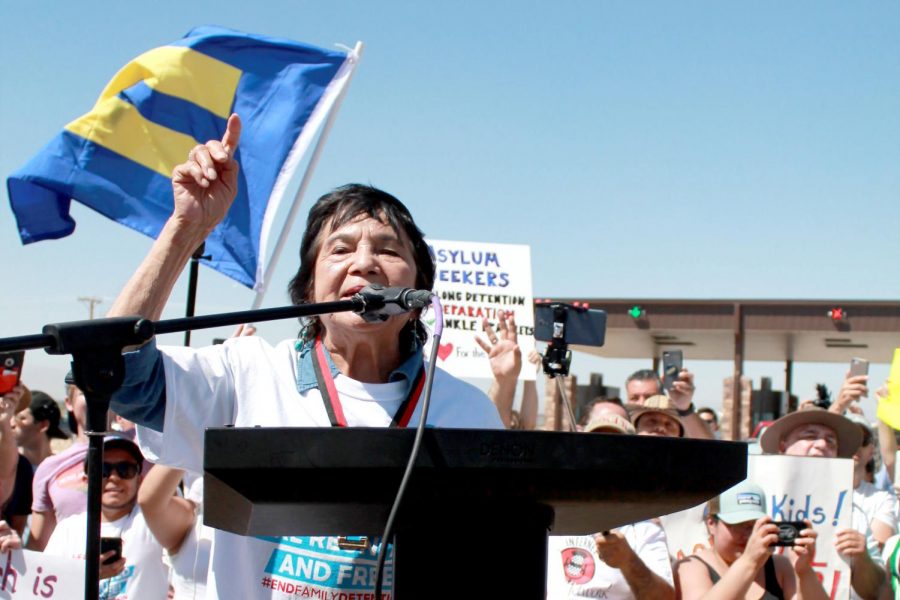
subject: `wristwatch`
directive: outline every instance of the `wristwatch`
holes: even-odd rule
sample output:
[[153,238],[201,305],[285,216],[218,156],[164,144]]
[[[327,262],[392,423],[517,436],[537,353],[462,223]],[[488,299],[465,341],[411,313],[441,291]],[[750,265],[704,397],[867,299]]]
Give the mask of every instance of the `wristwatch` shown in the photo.
[[695,412],[695,407],[692,401],[691,404],[685,409],[676,409],[678,416],[683,417],[687,416]]

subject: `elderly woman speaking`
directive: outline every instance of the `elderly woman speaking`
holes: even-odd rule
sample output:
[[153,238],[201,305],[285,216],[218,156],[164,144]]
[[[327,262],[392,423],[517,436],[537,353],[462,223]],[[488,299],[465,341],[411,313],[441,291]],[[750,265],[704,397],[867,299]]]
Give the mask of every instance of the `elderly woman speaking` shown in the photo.
[[[384,321],[370,322],[355,313],[344,312],[307,320],[299,337],[273,346],[256,337],[236,337],[218,346],[196,349],[178,347],[156,348],[154,341],[127,355],[126,383],[113,399],[113,410],[139,423],[140,444],[153,461],[199,473],[202,469],[203,431],[209,426],[416,426],[422,392],[424,331],[416,313],[395,314]],[[301,265],[289,288],[294,304],[347,300],[369,284],[430,289],[434,279],[434,263],[422,235],[405,206],[388,193],[366,186],[348,185],[323,196],[312,207],[300,251]],[[232,114],[222,140],[195,146],[187,160],[173,171],[174,210],[149,253],[116,301],[109,316],[138,315],[157,320],[179,275],[194,250],[225,216],[236,194],[238,166],[234,156],[240,138],[241,120]],[[339,589],[364,594],[372,592],[373,550],[348,548],[331,538],[282,537],[252,538],[216,531],[207,592],[217,598],[327,597]],[[428,424],[440,427],[503,429],[496,409],[483,392],[437,369]]]

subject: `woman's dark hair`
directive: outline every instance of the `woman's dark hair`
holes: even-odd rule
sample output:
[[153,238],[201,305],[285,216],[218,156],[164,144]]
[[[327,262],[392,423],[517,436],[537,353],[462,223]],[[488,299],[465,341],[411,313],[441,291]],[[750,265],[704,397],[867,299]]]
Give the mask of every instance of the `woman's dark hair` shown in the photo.
[[[415,285],[416,289],[431,290],[434,284],[435,264],[429,248],[407,208],[394,196],[371,186],[359,184],[349,184],[338,188],[321,197],[311,208],[300,248],[300,267],[288,286],[291,302],[296,305],[310,303],[313,289],[313,275],[319,248],[317,242],[320,234],[327,226],[333,231],[360,216],[372,217],[391,227],[398,236],[404,234],[411,243],[417,273]],[[321,324],[318,318],[310,318],[301,332],[301,338],[308,341],[314,339],[321,331]],[[404,329],[401,335],[401,344],[407,340],[409,335],[414,335],[421,343],[426,340],[426,332],[423,326],[417,319],[414,325]]]

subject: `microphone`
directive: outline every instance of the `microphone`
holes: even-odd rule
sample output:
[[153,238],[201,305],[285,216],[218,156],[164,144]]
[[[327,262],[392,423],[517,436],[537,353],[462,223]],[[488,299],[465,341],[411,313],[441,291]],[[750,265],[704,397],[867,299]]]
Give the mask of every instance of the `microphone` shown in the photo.
[[392,287],[386,288],[378,284],[370,284],[353,296],[353,300],[362,302],[362,308],[354,311],[368,321],[385,321],[389,316],[423,308],[431,304],[432,291],[428,290],[417,290],[409,288]]

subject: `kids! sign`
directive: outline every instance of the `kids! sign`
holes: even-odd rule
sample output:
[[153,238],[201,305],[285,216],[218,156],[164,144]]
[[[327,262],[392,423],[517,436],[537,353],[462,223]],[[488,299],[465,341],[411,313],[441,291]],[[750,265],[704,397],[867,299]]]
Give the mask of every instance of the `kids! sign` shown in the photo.
[[[830,599],[849,599],[850,583],[850,561],[836,552],[833,541],[837,530],[851,527],[853,467],[853,460],[775,455],[748,455],[748,478],[765,489],[768,514],[776,521],[784,521],[809,519],[818,535],[815,555],[812,564]],[[710,545],[703,517],[703,505],[697,507],[662,517],[670,552],[676,559],[692,554]]]
[[[439,296],[443,312],[444,328],[438,353],[440,366],[457,377],[492,378],[488,357],[475,342],[475,336],[480,334],[484,340],[482,324],[485,318],[496,329],[501,313],[514,315],[517,328],[518,340],[524,356],[534,347],[533,331],[534,321],[530,253],[529,246],[517,245],[427,240],[434,254],[436,266],[435,291]],[[522,378],[535,379],[534,370],[522,369]],[[425,325],[434,325],[433,315],[425,313]]]

